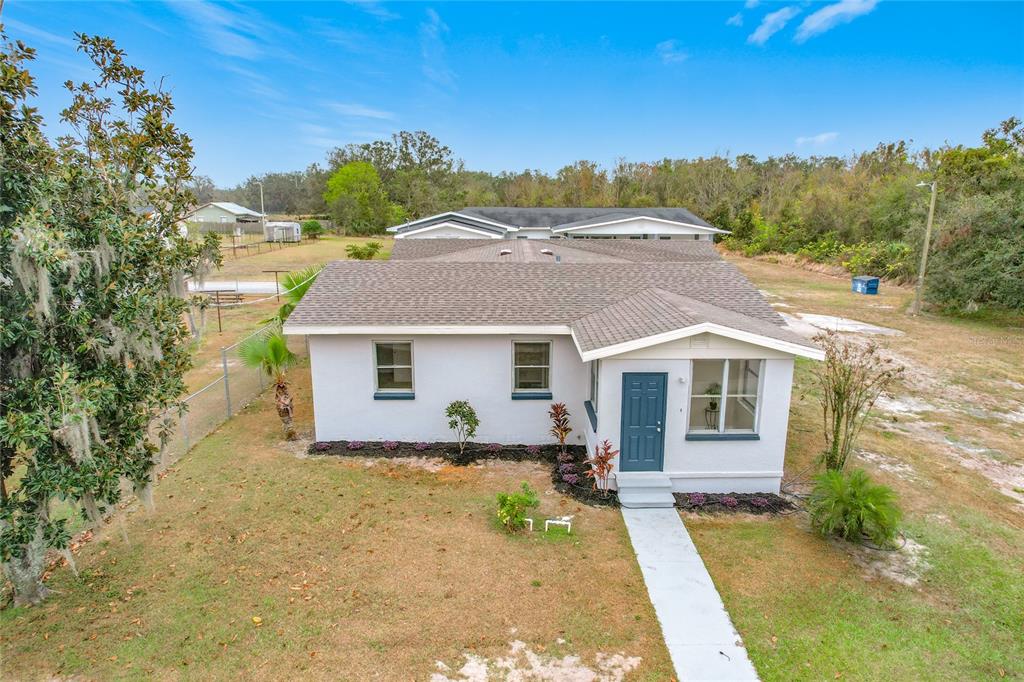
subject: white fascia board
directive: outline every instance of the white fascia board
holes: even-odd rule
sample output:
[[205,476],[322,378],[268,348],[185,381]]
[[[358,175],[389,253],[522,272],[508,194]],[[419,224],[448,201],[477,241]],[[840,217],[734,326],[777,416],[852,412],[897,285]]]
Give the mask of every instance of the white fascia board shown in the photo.
[[454,229],[472,233],[476,235],[481,235],[488,238],[498,239],[502,239],[503,235],[496,234],[480,229],[448,222],[443,222],[423,227],[407,232],[396,234],[395,239],[402,239],[414,235],[433,230],[444,228]]
[[447,216],[454,216],[469,220],[487,224],[507,230],[515,231],[515,227],[483,218],[468,215],[453,211],[448,211],[401,224],[399,225],[387,228],[387,231],[396,232],[401,229],[415,225],[427,221]]
[[519,325],[497,326],[467,325],[431,326],[389,325],[351,326],[309,324],[305,325],[294,325],[286,323],[283,330],[286,335],[368,335],[379,334],[402,335],[570,335],[570,327],[563,325]]
[[565,228],[553,228],[552,232],[566,232],[584,229],[588,229],[634,221],[642,219],[669,225],[688,227],[705,231],[711,233],[732,234],[728,231],[716,228],[660,218],[642,215],[638,215],[609,221]]
[[824,360],[825,354],[822,350],[712,323],[701,323],[701,324],[588,351],[582,351],[574,333],[571,336],[583,362],[609,357],[704,333],[710,333],[797,356],[817,360]]

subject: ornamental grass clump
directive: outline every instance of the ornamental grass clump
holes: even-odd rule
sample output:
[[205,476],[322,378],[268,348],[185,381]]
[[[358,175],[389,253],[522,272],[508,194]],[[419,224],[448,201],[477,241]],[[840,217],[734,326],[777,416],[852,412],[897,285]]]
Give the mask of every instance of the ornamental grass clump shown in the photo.
[[734,496],[725,495],[721,500],[723,505],[729,508],[734,508],[738,506],[738,501]]
[[364,448],[366,444],[363,441],[356,440],[352,441],[349,441],[346,446],[348,450],[352,451],[356,450],[360,450]]
[[886,486],[874,483],[863,469],[856,469],[848,473],[827,471],[816,478],[816,485],[809,498],[808,505],[812,527],[823,535],[835,536],[854,543],[869,542],[880,547],[892,546],[897,535],[901,512],[896,503],[894,491]]
[[485,448],[486,452],[494,454],[502,452],[503,447],[500,443],[489,443]]
[[702,506],[706,503],[707,499],[705,493],[690,493],[688,496],[688,500],[690,505],[696,507]]
[[386,451],[395,451],[398,447],[398,443],[395,441],[387,440],[382,442],[382,449]]
[[526,447],[526,453],[533,457],[540,455],[541,451],[541,447],[537,445],[530,445]]
[[526,527],[526,511],[539,506],[539,499],[536,492],[531,488],[527,482],[522,482],[520,491],[512,493],[498,493],[497,498],[497,517],[508,533],[516,533]]
[[414,450],[422,452],[430,448],[430,445],[426,442],[419,441],[413,446]]

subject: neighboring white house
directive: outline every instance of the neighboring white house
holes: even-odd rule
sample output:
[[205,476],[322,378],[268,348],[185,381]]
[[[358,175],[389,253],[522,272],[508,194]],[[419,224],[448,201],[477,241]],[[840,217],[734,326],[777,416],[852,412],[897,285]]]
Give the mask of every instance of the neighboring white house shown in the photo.
[[558,239],[683,239],[712,241],[715,234],[728,234],[683,208],[527,208],[505,207],[469,207],[456,211],[448,212],[405,223],[388,229],[398,239],[449,239],[453,238],[474,239]]
[[185,217],[188,222],[215,222],[222,223],[245,222],[259,222],[264,216],[258,212],[232,202],[208,202],[195,209]]
[[790,330],[757,290],[705,240],[608,241],[592,240],[557,241],[435,239],[397,241],[390,261],[340,261],[330,264],[288,319],[284,332],[309,336],[317,440],[447,441],[452,439],[442,412],[451,400],[468,399],[480,417],[477,441],[527,444],[552,442],[547,412],[552,402],[565,402],[572,414],[573,440],[590,448],[605,438],[622,451],[615,463],[615,483],[624,504],[671,506],[671,492],[778,492],[782,475],[794,357],[822,358],[820,349]]

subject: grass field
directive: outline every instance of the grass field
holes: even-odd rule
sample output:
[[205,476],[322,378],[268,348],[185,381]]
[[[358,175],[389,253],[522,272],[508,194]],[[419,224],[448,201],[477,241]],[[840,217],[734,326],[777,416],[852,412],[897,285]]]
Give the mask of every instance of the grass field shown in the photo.
[[329,235],[316,240],[306,240],[298,245],[263,251],[259,254],[234,257],[227,251],[221,268],[209,275],[209,279],[214,280],[226,279],[259,280],[273,279],[274,275],[263,271],[271,269],[283,269],[296,270],[314,264],[324,264],[334,260],[347,259],[345,248],[351,244],[363,244],[370,241],[376,241],[382,244],[382,250],[377,254],[376,259],[387,259],[394,239],[386,236],[362,237],[340,237]]
[[[759,261],[732,259],[758,286],[774,296],[780,311],[838,315],[905,331],[905,336],[883,338],[880,343],[907,366],[906,378],[895,392],[897,409],[878,409],[866,427],[860,444],[867,453],[853,462],[898,491],[906,514],[905,531],[916,552],[880,553],[825,541],[811,534],[804,514],[780,518],[683,516],[763,679],[992,679],[1024,677],[1024,509],[1014,488],[1024,471],[1024,424],[1018,416],[1024,414],[1024,330],[925,315],[913,319],[904,314],[912,291],[885,285],[879,297],[850,295],[848,280]],[[795,477],[812,465],[821,445],[819,407],[810,390],[810,363],[798,364],[786,463],[787,476]]]
[[[664,680],[672,674],[668,658],[618,511],[582,507],[550,490],[549,473],[538,464],[509,464],[429,470],[399,465],[297,457],[302,448],[280,442],[280,425],[266,396],[206,438],[156,486],[156,513],[132,512],[126,520],[130,546],[109,529],[77,555],[80,580],[64,567],[48,581],[55,593],[43,607],[0,611],[0,679],[110,678],[201,679],[427,679],[439,660],[458,670],[466,653],[492,658],[509,654],[510,641],[521,640],[540,656],[580,655],[591,668],[599,652],[642,658],[631,679]],[[494,526],[494,495],[526,479],[541,492],[541,514],[575,514],[573,536],[558,533],[508,537]],[[296,370],[297,418],[306,430],[310,426],[308,370]]]

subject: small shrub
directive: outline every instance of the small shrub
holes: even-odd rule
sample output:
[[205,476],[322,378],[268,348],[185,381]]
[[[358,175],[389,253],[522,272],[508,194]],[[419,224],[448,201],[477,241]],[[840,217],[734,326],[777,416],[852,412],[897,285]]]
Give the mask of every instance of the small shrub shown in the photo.
[[485,451],[489,453],[498,453],[502,451],[503,447],[500,443],[490,443],[485,447]]
[[332,447],[330,442],[318,441],[320,442],[315,442],[313,447],[315,451],[323,452],[328,450]]
[[475,436],[479,421],[476,413],[468,401],[458,400],[450,403],[447,407],[445,413],[448,418],[448,427],[455,432],[459,448],[460,457],[464,452],[466,442]]
[[420,441],[422,442],[418,442],[413,446],[415,451],[423,451],[429,449],[430,445],[428,443]]
[[606,438],[601,444],[595,446],[595,451],[593,456],[586,461],[592,466],[587,470],[586,475],[594,480],[594,490],[600,489],[607,493],[608,489],[608,478],[613,469],[612,459],[619,454],[619,450],[612,450],[611,442]]
[[816,478],[816,484],[807,503],[812,526],[823,535],[833,535],[852,542],[860,543],[867,539],[877,546],[890,546],[897,535],[901,513],[895,501],[895,492],[884,485],[875,484],[863,469],[855,469],[847,474],[837,471],[827,471]]
[[578,474],[574,473],[567,473],[562,475],[562,480],[566,483],[570,485],[578,485],[580,478]]
[[699,493],[690,493],[688,497],[689,504],[692,506],[703,506],[707,501],[706,494],[697,492]]
[[562,452],[557,455],[557,460],[562,463],[570,463],[575,461],[575,456],[570,453],[566,452]]
[[534,457],[540,455],[541,451],[541,447],[537,445],[528,445],[526,449],[527,454]]
[[301,226],[301,231],[302,235],[312,240],[316,240],[323,235],[325,231],[321,223],[318,220],[313,219],[302,222]]
[[371,241],[362,245],[354,244],[349,244],[346,248],[346,253],[351,259],[360,260],[370,260],[374,258],[377,253],[381,250],[382,246],[380,242]]
[[387,440],[382,442],[382,446],[383,450],[388,451],[395,451],[398,447],[398,443],[395,441]]
[[528,509],[539,507],[539,501],[537,493],[524,481],[519,492],[509,493],[498,493],[497,498],[497,517],[508,533],[514,533],[523,529],[526,525],[526,513]]
[[365,442],[356,440],[354,441],[349,441],[346,446],[348,450],[362,450],[365,446]]
[[721,500],[723,505],[729,508],[734,508],[738,506],[738,501],[735,497],[726,495]]
[[550,433],[558,442],[562,453],[566,451],[565,443],[568,436],[572,431],[569,421],[570,414],[564,403],[555,403],[550,406],[549,415],[552,422]]
[[573,473],[577,470],[574,464],[565,463],[559,465],[558,469],[560,474]]
[[750,504],[755,507],[760,508],[766,508],[769,504],[768,498],[763,497],[755,497],[750,500]]

